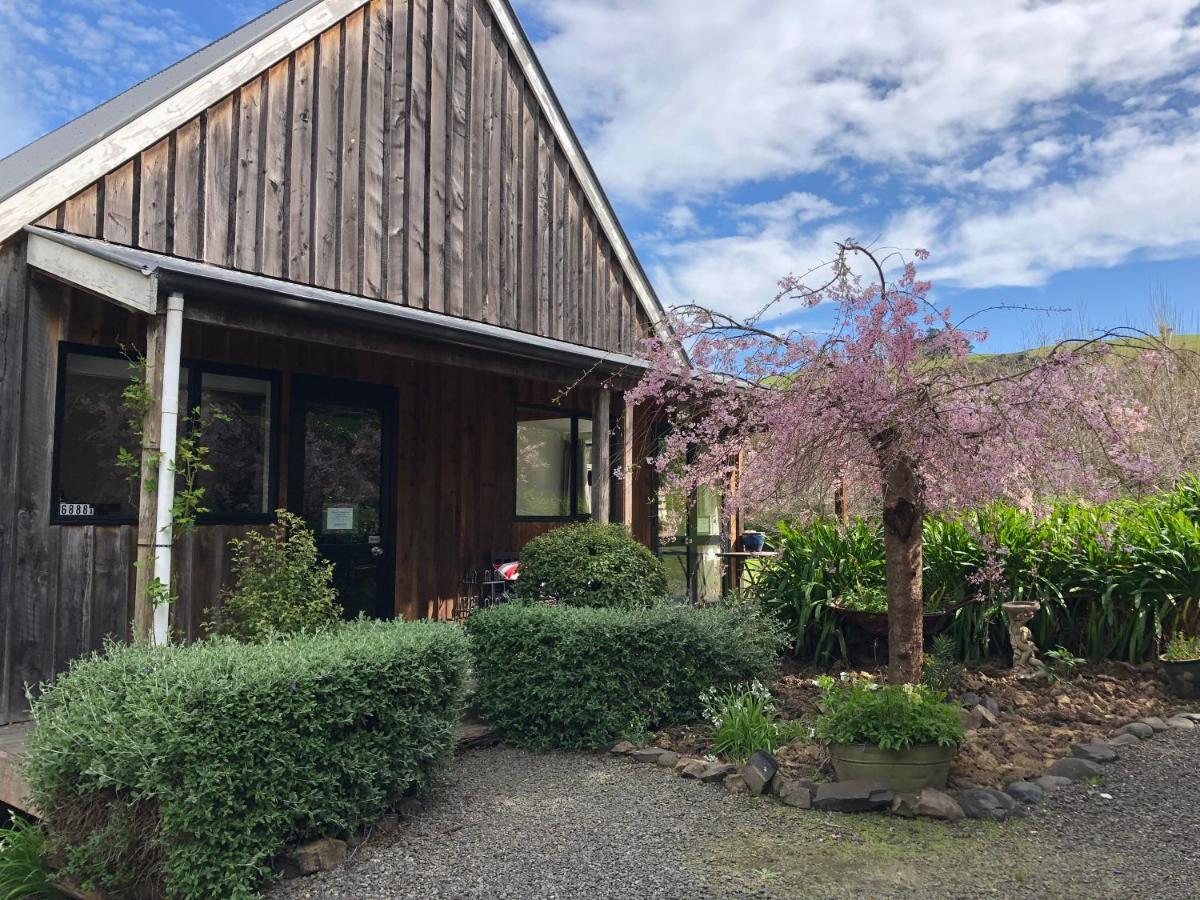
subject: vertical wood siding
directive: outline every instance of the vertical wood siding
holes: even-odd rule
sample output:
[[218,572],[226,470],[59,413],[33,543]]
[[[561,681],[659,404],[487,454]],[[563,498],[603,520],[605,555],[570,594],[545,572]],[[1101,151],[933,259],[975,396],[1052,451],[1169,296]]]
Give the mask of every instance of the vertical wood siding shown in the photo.
[[607,273],[616,257],[484,0],[374,0],[39,221],[71,232],[540,334],[608,350],[629,352],[648,325],[625,278]]

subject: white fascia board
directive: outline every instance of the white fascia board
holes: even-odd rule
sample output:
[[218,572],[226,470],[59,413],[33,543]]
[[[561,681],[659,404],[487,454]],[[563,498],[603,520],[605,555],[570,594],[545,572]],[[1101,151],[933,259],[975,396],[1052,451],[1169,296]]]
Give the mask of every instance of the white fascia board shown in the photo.
[[5,242],[25,226],[154,144],[360,7],[370,0],[326,0],[284,24],[241,53],[184,87],[162,102],[0,203],[0,242]]
[[27,265],[55,279],[95,294],[132,311],[145,314],[153,314],[157,311],[158,289],[158,277],[155,272],[128,267],[32,233],[28,236]]

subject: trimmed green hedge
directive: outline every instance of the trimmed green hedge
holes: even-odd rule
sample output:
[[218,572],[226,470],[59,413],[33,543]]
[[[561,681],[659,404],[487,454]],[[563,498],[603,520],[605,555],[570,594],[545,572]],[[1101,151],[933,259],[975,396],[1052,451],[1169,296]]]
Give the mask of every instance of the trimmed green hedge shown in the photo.
[[667,595],[667,577],[664,565],[651,551],[634,539],[626,528],[619,524],[579,523],[556,528],[529,541],[521,551],[520,579],[517,584],[517,598],[531,601],[550,600],[568,606],[635,609],[655,605]]
[[748,606],[701,609],[662,606],[646,610],[589,609],[510,603],[480,612],[467,620],[478,686],[475,701],[489,722],[502,729],[507,741],[530,748],[584,749],[602,747],[621,737],[698,718],[702,712],[699,694],[706,689],[768,677],[777,666],[785,638],[779,627]]
[[106,652],[77,662],[33,704],[37,727],[30,738],[28,769],[34,803],[44,814],[53,849],[65,851],[69,873],[121,896],[249,897],[271,873],[271,859],[287,847],[318,836],[347,835],[372,822],[404,794],[424,792],[451,757],[468,663],[467,642],[460,629],[448,625],[359,621],[322,633],[250,646],[219,638],[188,646],[111,645]]

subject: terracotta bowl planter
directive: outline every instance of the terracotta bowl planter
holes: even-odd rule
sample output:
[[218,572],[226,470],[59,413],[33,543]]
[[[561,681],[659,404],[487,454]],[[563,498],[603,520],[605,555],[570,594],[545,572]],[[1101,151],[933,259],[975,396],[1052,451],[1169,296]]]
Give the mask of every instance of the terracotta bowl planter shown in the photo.
[[902,750],[883,750],[874,745],[860,744],[833,744],[829,749],[838,781],[862,780],[887,782],[893,791],[899,793],[915,793],[926,787],[945,788],[952,762],[959,748],[936,745],[921,745]]
[[1200,699],[1200,659],[1177,661],[1169,661],[1160,656],[1160,662],[1162,666],[1172,694],[1181,699]]

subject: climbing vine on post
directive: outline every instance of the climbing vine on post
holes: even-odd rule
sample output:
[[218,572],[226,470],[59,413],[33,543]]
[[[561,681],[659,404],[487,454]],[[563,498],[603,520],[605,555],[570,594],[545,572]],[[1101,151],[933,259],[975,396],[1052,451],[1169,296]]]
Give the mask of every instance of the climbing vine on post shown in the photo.
[[[198,516],[210,510],[204,504],[205,488],[198,483],[202,473],[214,471],[207,458],[211,449],[203,443],[203,433],[213,421],[229,421],[229,416],[217,409],[206,417],[198,405],[181,418],[174,459],[170,460],[169,467],[177,481],[171,512],[173,534],[176,538],[195,529]],[[133,486],[143,482],[152,489],[157,489],[157,474],[163,455],[158,451],[145,451],[145,418],[154,405],[154,397],[147,383],[147,359],[137,348],[122,346],[132,374],[122,392],[122,404],[129,415],[128,424],[138,443],[133,450],[123,447],[118,448],[117,465],[126,471],[126,476]],[[147,593],[151,606],[174,601],[166,585],[156,578],[147,585]]]

